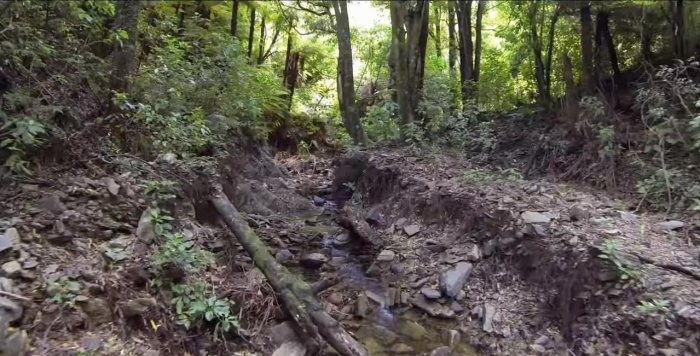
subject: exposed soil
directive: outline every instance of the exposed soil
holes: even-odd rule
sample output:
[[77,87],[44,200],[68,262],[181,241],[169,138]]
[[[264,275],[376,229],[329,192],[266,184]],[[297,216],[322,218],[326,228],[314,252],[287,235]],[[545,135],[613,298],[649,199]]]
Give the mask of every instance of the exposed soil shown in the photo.
[[[64,172],[39,172],[37,178],[6,181],[0,194],[0,231],[16,228],[21,239],[3,253],[3,263],[19,261],[21,270],[4,276],[13,286],[2,286],[11,304],[24,310],[11,324],[28,333],[32,354],[41,355],[164,355],[269,354],[275,349],[278,329],[271,327],[286,319],[272,291],[235,239],[222,227],[208,202],[208,181],[218,175],[226,193],[280,261],[312,283],[325,281],[319,295],[330,313],[368,347],[372,355],[429,354],[444,345],[454,354],[531,355],[695,355],[700,354],[700,288],[699,231],[697,216],[681,216],[684,226],[663,230],[661,216],[627,212],[628,202],[612,200],[607,194],[571,185],[509,179],[495,174],[479,181],[465,179],[465,174],[479,160],[448,154],[418,156],[405,149],[383,149],[339,156],[333,160],[314,156],[308,159],[278,155],[277,163],[262,150],[239,150],[214,164],[147,162],[126,156]],[[173,283],[184,277],[177,267],[156,277],[149,265],[158,242],[139,239],[136,229],[147,204],[142,181],[167,177],[182,183],[182,189],[170,205],[176,228],[184,232],[191,244],[213,252],[218,263],[187,278],[204,278],[216,286],[217,295],[233,299],[240,310],[242,335],[214,341],[211,328],[186,331],[175,323],[169,294],[152,282]],[[440,288],[441,274],[468,261],[473,269],[453,297]],[[47,291],[48,282],[63,277],[79,282],[81,288],[71,295],[72,303],[57,302]],[[147,306],[140,313],[124,313],[136,299]],[[336,223],[343,216],[356,228],[351,235]],[[598,256],[614,253],[618,268]],[[642,301],[656,303],[656,310],[638,308]],[[312,252],[326,257],[320,261],[310,262]],[[434,291],[434,301],[422,296]]]

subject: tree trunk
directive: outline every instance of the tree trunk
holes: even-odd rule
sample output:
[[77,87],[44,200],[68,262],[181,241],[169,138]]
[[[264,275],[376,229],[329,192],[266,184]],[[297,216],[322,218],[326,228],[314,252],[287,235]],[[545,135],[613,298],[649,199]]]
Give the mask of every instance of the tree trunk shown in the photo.
[[265,245],[249,226],[243,217],[224,194],[219,186],[216,194],[211,198],[211,202],[219,214],[241,245],[250,256],[257,267],[265,276],[279,297],[282,303],[308,340],[313,340],[311,349],[306,350],[318,349],[320,344],[320,336],[339,353],[344,356],[368,356],[367,350],[358,342],[334,319],[326,312],[323,306],[314,295],[310,286],[291,273],[272,256]]
[[652,37],[648,27],[642,24],[641,47],[641,55],[643,60],[647,62],[651,62],[652,60],[653,54],[651,49],[652,45]]
[[255,19],[256,15],[256,11],[254,7],[251,7],[250,18],[250,22],[248,40],[248,52],[247,54],[249,58],[252,58],[252,53],[254,37]]
[[451,83],[450,89],[453,95],[453,105],[456,105],[459,101],[458,93],[455,87],[456,75],[456,67],[458,47],[457,46],[457,37],[455,31],[456,20],[455,19],[455,5],[454,1],[448,1],[447,5],[448,7],[448,40],[449,44],[448,53],[448,64]]
[[292,29],[295,24],[291,23],[289,25],[287,46],[285,60],[285,65],[283,75],[283,86],[288,90],[287,108],[289,112],[291,110],[298,72],[298,65],[299,55],[297,52],[293,52],[293,42]]
[[403,128],[406,128],[408,124],[415,122],[423,84],[425,59],[427,44],[429,21],[429,2],[423,1],[415,3],[401,2],[395,1],[390,4],[392,27],[392,51],[395,68],[397,100]]
[[573,75],[573,66],[570,58],[565,52],[562,56],[562,63],[563,67],[562,70],[566,89],[565,100],[565,113],[570,123],[575,123],[577,118],[578,106],[578,101],[579,101]]
[[210,7],[206,4],[204,0],[197,0],[196,10],[198,14],[199,14],[201,18],[209,20],[211,16],[211,11]]
[[433,22],[435,26],[434,29],[434,38],[436,54],[437,58],[442,58],[442,53],[441,30],[441,12],[439,7],[435,6],[434,9],[434,17]]
[[[599,32],[596,42],[600,47],[597,51],[606,50],[608,55],[613,73],[613,80],[616,85],[620,85],[621,74],[617,55],[609,25],[609,13],[602,11],[597,14],[596,20],[597,22],[597,29]],[[602,73],[602,71],[598,69],[598,73]]]
[[118,92],[131,93],[132,89],[133,76],[137,73],[138,61],[137,49],[138,43],[138,15],[144,4],[144,1],[129,1],[116,3],[116,16],[114,24],[115,31],[125,31],[127,38],[115,42],[111,55],[111,59],[113,68],[112,79],[112,89]]
[[230,25],[230,31],[231,35],[235,37],[237,33],[238,13],[240,0],[233,0],[232,11],[232,13]]
[[685,59],[685,49],[684,22],[684,5],[683,0],[669,0],[669,2],[673,16],[673,39],[674,53],[677,58],[681,59]]
[[596,85],[595,81],[593,65],[592,26],[590,7],[590,3],[586,0],[580,8],[581,45],[582,61],[582,86],[584,95],[590,95],[594,94]]
[[557,8],[552,16],[548,37],[548,42],[547,55],[545,65],[545,72],[546,76],[545,80],[546,84],[546,92],[548,100],[551,100],[551,83],[552,61],[553,52],[556,27],[560,13],[560,9],[558,6]]
[[474,81],[477,82],[479,81],[480,71],[480,64],[482,41],[482,22],[483,14],[485,10],[485,6],[486,0],[478,0],[477,10],[476,17],[475,37],[476,37],[475,43],[474,58]]
[[547,88],[544,63],[542,57],[542,44],[538,34],[537,23],[537,19],[538,9],[540,5],[538,1],[531,3],[529,15],[530,29],[530,37],[533,53],[535,68],[535,75],[537,87],[537,100],[541,106],[548,103],[548,97],[546,88]]
[[261,19],[260,30],[260,36],[259,40],[258,53],[257,64],[262,64],[264,59],[265,44],[266,30],[266,20],[264,16],[263,15]]
[[462,0],[457,3],[456,13],[459,31],[459,36],[460,44],[459,48],[460,56],[460,77],[462,96],[462,100],[463,108],[467,107],[468,101],[472,96],[473,92],[473,82],[474,78],[473,63],[473,45],[471,35],[471,0]]
[[332,3],[334,9],[336,22],[336,31],[338,42],[338,50],[339,54],[338,67],[338,76],[339,80],[338,93],[339,102],[344,125],[355,144],[366,144],[366,137],[362,126],[360,120],[355,99],[354,80],[352,54],[352,48],[348,14],[346,0],[334,0]]
[[177,29],[177,33],[179,37],[183,37],[185,30],[185,18],[186,12],[184,6],[185,6],[183,3],[179,2],[178,3],[176,7],[176,12],[179,16],[179,20]]

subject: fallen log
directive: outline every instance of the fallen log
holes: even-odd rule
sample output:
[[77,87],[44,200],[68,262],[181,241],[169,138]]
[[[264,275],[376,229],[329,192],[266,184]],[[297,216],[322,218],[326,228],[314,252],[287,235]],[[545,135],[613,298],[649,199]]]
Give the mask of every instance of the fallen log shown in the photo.
[[319,349],[323,339],[339,353],[344,356],[368,356],[367,350],[356,340],[334,319],[328,314],[314,295],[310,286],[289,271],[283,266],[270,254],[265,245],[248,225],[243,216],[239,213],[219,186],[211,201],[222,219],[233,233],[237,239],[253,260],[255,264],[263,273],[273,288],[277,293],[283,305],[299,327],[307,344],[307,353],[312,353]]

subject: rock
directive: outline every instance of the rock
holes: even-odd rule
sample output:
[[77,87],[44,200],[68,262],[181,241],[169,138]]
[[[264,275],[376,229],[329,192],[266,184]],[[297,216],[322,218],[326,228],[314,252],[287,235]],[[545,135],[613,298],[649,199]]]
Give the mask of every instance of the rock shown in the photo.
[[680,356],[681,354],[680,350],[671,348],[661,348],[657,350],[660,351],[658,352],[665,356]]
[[135,286],[140,287],[145,286],[148,282],[150,278],[148,271],[141,266],[135,266],[130,268],[123,273],[124,277],[132,282]]
[[287,249],[280,249],[275,255],[275,257],[278,262],[283,263],[289,261],[293,259],[293,254]]
[[391,347],[389,351],[394,354],[414,354],[414,349],[411,347],[403,343],[397,343]]
[[10,293],[14,293],[14,287],[13,282],[10,278],[0,277],[0,291],[8,292]]
[[104,182],[109,193],[114,196],[118,195],[120,187],[113,178],[109,177],[104,179]]
[[525,224],[549,224],[551,221],[551,217],[542,213],[531,211],[524,211],[520,216]]
[[348,244],[351,240],[351,237],[349,233],[345,232],[335,236],[335,237],[333,241],[334,245],[339,246],[344,246]]
[[91,323],[98,325],[111,322],[112,320],[112,314],[111,310],[110,305],[107,301],[101,298],[92,298],[87,301],[82,307],[83,311],[87,314],[90,319]]
[[4,341],[4,344],[2,348],[2,355],[23,356],[29,354],[29,346],[30,342],[26,331],[22,330],[17,330],[9,336],[8,335]]
[[430,356],[453,356],[453,355],[449,347],[445,346],[441,346],[441,347],[434,349],[430,354]]
[[391,264],[390,269],[391,272],[397,274],[402,274],[404,271],[404,265],[398,262]]
[[381,325],[377,324],[369,324],[364,326],[360,329],[365,328],[365,330],[358,330],[358,334],[361,334],[363,331],[372,336],[381,343],[387,346],[393,344],[397,340],[399,336],[395,333],[387,328]]
[[398,331],[402,334],[413,340],[420,340],[424,338],[428,331],[421,325],[414,321],[407,321],[402,322],[399,326]]
[[675,220],[671,220],[673,221],[667,221],[659,223],[656,226],[657,230],[662,232],[666,232],[680,229],[684,227],[685,223]]
[[6,297],[0,296],[0,326],[5,322],[9,323],[13,322],[21,317],[23,313],[23,310],[21,306],[12,300]]
[[381,262],[392,262],[395,257],[395,252],[391,250],[382,250],[379,254],[376,259],[376,261]]
[[483,243],[481,250],[483,257],[488,257],[492,255],[496,248],[498,243],[497,239],[493,238],[492,238]]
[[597,279],[601,282],[608,282],[616,280],[620,277],[619,276],[617,272],[609,269],[601,271],[597,274]]
[[567,244],[571,246],[574,246],[578,244],[579,240],[577,236],[574,236],[567,240]]
[[494,306],[488,303],[483,305],[483,324],[482,329],[486,332],[490,333],[493,332],[493,321],[496,314],[496,310]]
[[19,231],[15,228],[8,228],[3,235],[0,235],[0,253],[5,251],[11,248],[18,248],[21,241]]
[[403,228],[404,232],[410,237],[414,236],[415,235],[421,231],[420,226],[418,225],[412,224],[414,225],[408,225]]
[[62,213],[66,210],[66,206],[62,203],[58,195],[54,194],[41,200],[40,204],[41,208],[52,213],[56,215],[60,215]]
[[310,253],[303,256],[300,260],[301,265],[308,268],[319,268],[328,261],[328,257],[321,253]]
[[141,315],[150,307],[158,307],[157,301],[153,298],[148,298],[139,298],[131,300],[125,303],[122,303],[121,308],[122,312],[125,317],[129,317]]
[[569,216],[572,221],[585,221],[589,219],[591,215],[589,211],[581,205],[575,205],[570,208],[569,212]]
[[445,330],[442,336],[443,337],[443,341],[447,343],[448,347],[452,350],[460,341],[460,335],[458,331],[456,330]]
[[442,294],[438,291],[432,288],[428,287],[423,287],[420,292],[424,296],[430,300],[436,300],[440,298]]
[[156,237],[154,224],[152,220],[151,213],[151,208],[144,210],[139,220],[136,231],[136,235],[139,240],[147,244],[152,242]]
[[356,302],[355,315],[361,318],[363,318],[366,316],[369,309],[369,303],[367,295],[363,292],[359,292]]
[[461,314],[465,311],[464,307],[456,301],[453,301],[450,306],[450,309],[457,314]]
[[473,268],[472,264],[467,262],[459,262],[456,266],[442,273],[440,277],[440,287],[444,296],[455,298],[464,285],[470,274]]
[[410,287],[416,289],[420,288],[426,283],[429,281],[430,281],[430,277],[425,277],[415,281],[410,284]]
[[406,218],[399,218],[394,224],[395,227],[399,228],[403,228],[408,221]]
[[384,306],[388,303],[387,302],[385,295],[380,294],[374,292],[370,290],[365,290],[365,294],[369,299],[370,300],[380,305],[380,306]]
[[333,293],[328,296],[328,301],[333,304],[336,305],[340,305],[344,304],[344,302],[342,294],[335,292],[337,293]]
[[35,258],[31,258],[31,259],[26,260],[22,265],[24,269],[32,269],[36,268],[39,264],[39,263]]
[[288,341],[293,340],[297,338],[293,322],[289,321],[286,321],[271,327],[269,330],[269,335],[274,346],[278,346]]
[[86,351],[91,352],[95,352],[101,349],[102,347],[102,342],[100,338],[95,336],[86,336],[81,339],[80,343],[81,345]]
[[314,205],[319,206],[319,207],[324,205],[326,201],[326,200],[320,197],[314,195],[313,200]]
[[159,158],[159,161],[169,164],[171,164],[171,165],[177,162],[177,155],[173,153],[170,152],[162,154]]
[[306,355],[306,348],[303,343],[297,340],[292,340],[284,343],[277,348],[272,354],[272,356],[302,356]]
[[14,278],[18,277],[21,273],[22,271],[22,267],[18,261],[13,260],[3,264],[0,268],[2,272],[3,276],[10,278]]
[[369,210],[365,218],[365,219],[370,226],[375,227],[379,227],[383,225],[384,221],[383,217],[381,213],[381,207],[382,206],[376,205]]
[[479,246],[477,245],[473,245],[469,250],[466,255],[466,259],[471,262],[475,262],[479,261],[482,257],[482,252]]
[[431,302],[421,294],[419,294],[410,301],[412,305],[424,311],[429,315],[434,317],[441,318],[449,319],[455,317],[455,313],[451,310],[443,306],[438,303]]
[[542,335],[536,339],[534,343],[539,345],[546,346],[549,344],[550,340],[546,335]]
[[531,344],[529,346],[531,350],[537,353],[544,353],[546,352],[546,348],[544,346],[537,344]]

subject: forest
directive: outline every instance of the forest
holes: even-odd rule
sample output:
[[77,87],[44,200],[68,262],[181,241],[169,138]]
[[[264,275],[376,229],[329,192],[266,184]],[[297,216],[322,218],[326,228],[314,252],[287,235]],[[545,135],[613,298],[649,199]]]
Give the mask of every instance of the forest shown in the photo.
[[679,0],[531,0],[509,1],[483,0],[267,0],[1,0],[0,5],[0,355],[344,355],[642,355],[691,356],[700,352],[700,2]]

